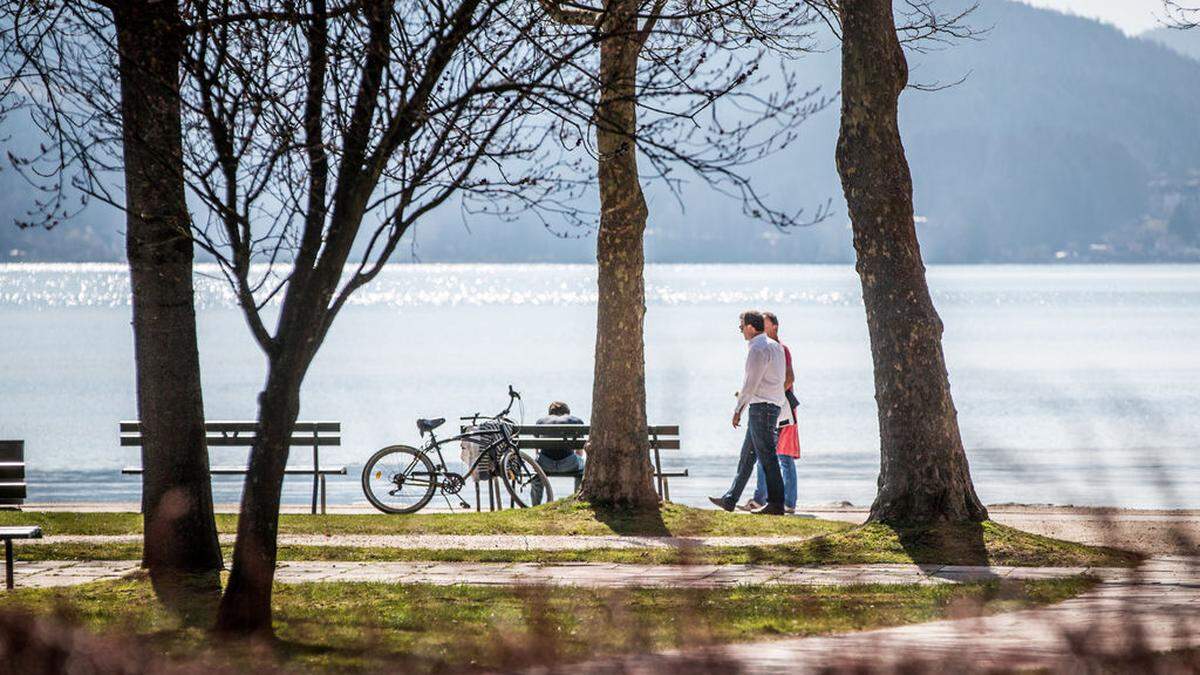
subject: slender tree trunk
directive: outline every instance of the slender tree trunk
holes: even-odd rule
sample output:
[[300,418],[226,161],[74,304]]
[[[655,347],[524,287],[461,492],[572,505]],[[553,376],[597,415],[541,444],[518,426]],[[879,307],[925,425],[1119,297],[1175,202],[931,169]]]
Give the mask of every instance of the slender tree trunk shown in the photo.
[[182,34],[176,2],[128,2],[115,11],[120,67],[126,195],[127,255],[131,272],[138,411],[143,430],[144,563],[160,596],[172,594],[184,578],[191,590],[218,592],[222,560],[215,526],[204,423],[193,294],[193,249],[184,188],[179,80]]
[[600,49],[601,95],[596,115],[601,213],[597,247],[598,277],[598,312],[589,461],[579,496],[595,504],[635,508],[657,508],[658,501],[648,456],[644,351],[644,260],[643,241],[648,212],[638,176],[636,149],[636,79],[640,43],[636,38],[636,1],[614,0],[609,3],[605,33],[616,37],[603,39]]
[[216,628],[219,632],[244,636],[255,635],[269,637],[273,635],[271,604],[273,580],[277,558],[277,536],[281,491],[289,450],[288,442],[299,411],[299,391],[304,369],[272,360],[266,388],[260,395],[257,440],[251,451],[247,477],[242,498],[231,572],[219,610]]
[[836,159],[849,209],[871,343],[881,441],[881,471],[870,520],[897,523],[963,522],[985,520],[988,514],[975,493],[956,418],[941,342],[943,326],[930,298],[913,219],[912,180],[898,129],[897,102],[907,83],[908,72],[904,53],[897,37],[891,0],[855,0],[841,3],[843,32],[842,119]]

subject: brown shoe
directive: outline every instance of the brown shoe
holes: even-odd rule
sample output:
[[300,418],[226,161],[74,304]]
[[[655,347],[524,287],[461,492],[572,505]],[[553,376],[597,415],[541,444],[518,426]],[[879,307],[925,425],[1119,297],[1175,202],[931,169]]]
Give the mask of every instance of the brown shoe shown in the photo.
[[726,511],[732,512],[734,508],[733,504],[727,503],[723,498],[711,497],[707,497],[711,503],[720,508]]
[[768,504],[751,512],[760,515],[784,515],[785,512],[782,504]]

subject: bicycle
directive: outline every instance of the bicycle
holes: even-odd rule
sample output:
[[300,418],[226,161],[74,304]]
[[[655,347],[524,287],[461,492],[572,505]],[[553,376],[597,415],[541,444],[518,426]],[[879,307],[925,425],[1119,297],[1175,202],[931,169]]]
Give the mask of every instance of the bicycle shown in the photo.
[[[507,407],[496,415],[488,417],[478,414],[459,419],[470,424],[470,428],[459,435],[442,440],[436,438],[434,431],[446,422],[445,418],[418,419],[416,424],[423,439],[427,432],[430,438],[420,449],[405,445],[388,446],[374,453],[363,468],[362,485],[368,502],[385,513],[407,514],[416,512],[428,504],[439,490],[449,506],[451,495],[456,496],[464,509],[470,505],[459,495],[469,476],[485,470],[489,477],[497,472],[515,504],[523,509],[532,503],[532,488],[539,480],[543,488],[545,502],[553,501],[553,492],[547,475],[528,454],[519,450],[516,442],[517,426],[508,416],[520,395],[509,384],[509,401]],[[465,440],[472,442],[483,448],[463,473],[449,471],[442,453],[442,446]]]

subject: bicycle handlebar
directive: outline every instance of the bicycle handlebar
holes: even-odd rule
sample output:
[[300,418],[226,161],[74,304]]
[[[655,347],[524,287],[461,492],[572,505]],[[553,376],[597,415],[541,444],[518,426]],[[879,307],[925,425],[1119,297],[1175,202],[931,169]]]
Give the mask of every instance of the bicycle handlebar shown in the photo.
[[[510,383],[508,388],[509,400],[508,405],[501,411],[489,419],[498,419],[507,417],[510,413],[514,402],[521,399],[520,395]],[[470,421],[475,423],[484,416],[481,413],[477,412],[470,416],[465,416],[459,417],[460,421]]]

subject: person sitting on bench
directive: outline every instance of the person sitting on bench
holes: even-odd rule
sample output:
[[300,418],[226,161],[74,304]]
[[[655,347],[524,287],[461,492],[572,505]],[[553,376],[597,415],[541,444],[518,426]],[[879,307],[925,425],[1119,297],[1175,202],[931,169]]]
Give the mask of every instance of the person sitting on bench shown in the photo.
[[[535,461],[549,474],[560,473],[578,473],[583,471],[585,462],[584,451],[580,450],[573,451],[569,449],[544,449],[539,451]],[[569,407],[565,402],[555,401],[548,406],[548,415],[537,420],[536,424],[562,424],[581,425],[586,424],[583,420],[571,414]],[[543,488],[540,481],[530,486],[533,505],[538,505],[542,502],[543,494]]]

